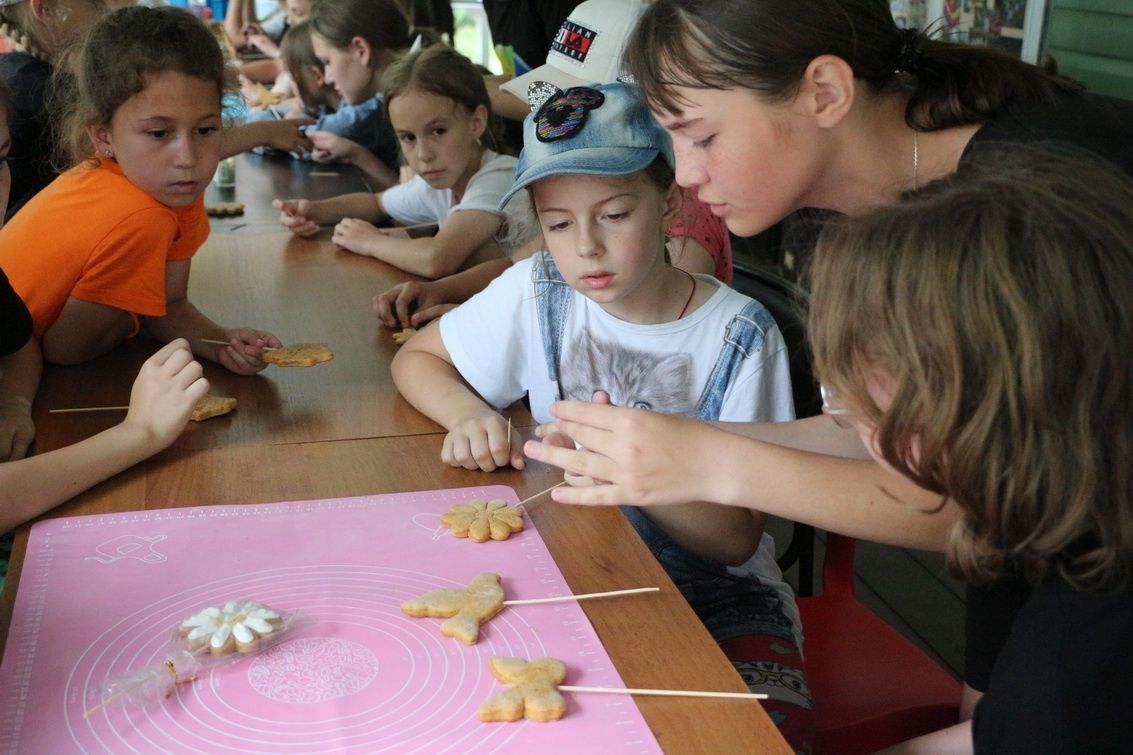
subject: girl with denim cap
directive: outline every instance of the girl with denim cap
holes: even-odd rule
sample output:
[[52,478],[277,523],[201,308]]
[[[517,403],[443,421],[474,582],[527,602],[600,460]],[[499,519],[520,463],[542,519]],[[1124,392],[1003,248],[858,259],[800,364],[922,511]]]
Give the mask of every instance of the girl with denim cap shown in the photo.
[[[420,331],[400,350],[391,367],[396,385],[408,401],[447,429],[440,460],[449,465],[486,471],[524,464],[518,439],[498,410],[527,395],[535,420],[547,423],[552,402],[563,397],[715,419],[782,421],[794,417],[786,347],[774,321],[760,304],[705,275],[692,275],[669,264],[665,249],[665,227],[679,214],[681,193],[673,180],[671,143],[629,86],[614,84],[552,91],[524,122],[524,143],[515,181],[502,202],[527,189],[548,249],[512,266],[483,291]],[[625,513],[718,642],[750,634],[764,638],[765,655],[757,674],[784,714],[783,728],[789,739],[806,740],[810,722],[808,693],[800,669],[797,607],[774,562],[774,542],[763,531],[765,518],[744,509],[689,502],[651,513],[629,508]],[[544,441],[574,447],[571,438],[551,432]]]

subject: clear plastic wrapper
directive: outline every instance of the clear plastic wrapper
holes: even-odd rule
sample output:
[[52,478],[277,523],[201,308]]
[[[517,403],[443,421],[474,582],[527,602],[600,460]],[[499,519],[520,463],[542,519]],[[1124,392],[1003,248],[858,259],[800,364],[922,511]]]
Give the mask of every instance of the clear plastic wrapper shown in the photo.
[[306,622],[298,612],[278,611],[254,600],[231,600],[220,605],[206,606],[188,616],[174,629],[172,641],[163,661],[105,681],[100,688],[98,697],[86,712],[88,716],[110,705],[139,706],[168,698],[175,692],[178,685],[190,683],[216,667],[254,655],[277,644],[298,626]]

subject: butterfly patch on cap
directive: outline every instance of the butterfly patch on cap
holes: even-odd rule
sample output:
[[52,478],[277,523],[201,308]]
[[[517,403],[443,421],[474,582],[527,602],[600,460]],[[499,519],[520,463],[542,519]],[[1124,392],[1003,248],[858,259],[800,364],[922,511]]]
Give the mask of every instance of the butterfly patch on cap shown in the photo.
[[547,100],[535,115],[535,129],[537,140],[547,143],[571,136],[579,131],[586,122],[588,111],[601,106],[605,99],[602,93],[588,87],[573,87]]

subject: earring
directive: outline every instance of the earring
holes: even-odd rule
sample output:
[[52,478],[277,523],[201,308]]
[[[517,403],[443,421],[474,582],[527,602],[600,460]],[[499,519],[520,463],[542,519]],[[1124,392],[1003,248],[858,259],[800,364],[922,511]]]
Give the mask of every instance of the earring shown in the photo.
[[111,149],[108,148],[104,150],[104,151],[107,158],[113,158],[113,153]]

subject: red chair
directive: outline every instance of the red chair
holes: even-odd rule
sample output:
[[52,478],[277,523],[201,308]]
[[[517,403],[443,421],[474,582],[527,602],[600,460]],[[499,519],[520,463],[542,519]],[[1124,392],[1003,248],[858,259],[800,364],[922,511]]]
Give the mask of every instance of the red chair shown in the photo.
[[854,584],[855,539],[828,532],[823,570],[823,592],[815,597],[797,599],[804,630],[805,673],[816,705],[817,732],[814,751],[818,755],[850,755],[869,753],[907,739],[956,724],[962,685],[925,653],[856,599]]

